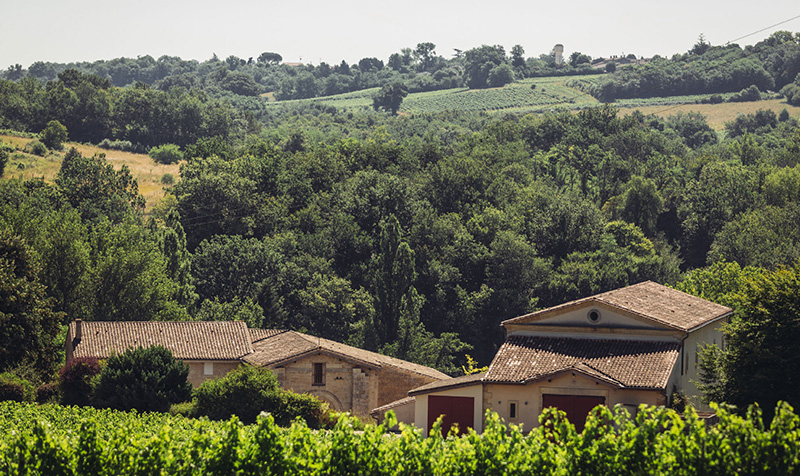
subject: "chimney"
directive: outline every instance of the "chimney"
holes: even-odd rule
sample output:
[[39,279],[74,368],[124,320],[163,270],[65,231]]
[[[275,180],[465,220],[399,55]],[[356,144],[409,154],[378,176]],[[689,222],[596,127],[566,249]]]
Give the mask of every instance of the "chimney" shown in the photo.
[[76,319],[75,322],[75,336],[73,339],[72,343],[73,349],[81,342],[82,336],[82,320],[80,319]]

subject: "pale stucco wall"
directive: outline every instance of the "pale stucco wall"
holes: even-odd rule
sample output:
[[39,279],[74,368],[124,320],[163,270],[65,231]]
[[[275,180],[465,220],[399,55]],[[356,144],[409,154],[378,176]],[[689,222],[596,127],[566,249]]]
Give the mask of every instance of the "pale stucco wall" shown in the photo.
[[439,391],[431,394],[415,395],[414,421],[416,426],[427,432],[428,404],[428,395],[446,396],[474,397],[474,429],[478,432],[482,432],[483,426],[483,385],[479,382],[474,385],[452,389]]
[[691,332],[684,342],[683,350],[679,358],[679,364],[676,373],[676,386],[687,396],[689,400],[696,409],[706,411],[711,409],[706,405],[701,402],[702,393],[697,389],[696,383],[699,379],[698,365],[699,363],[699,348],[704,345],[711,344],[721,345],[723,341],[723,335],[721,329],[722,321],[718,321]]
[[[659,391],[639,390],[622,390],[594,380],[579,374],[566,373],[548,380],[544,380],[524,385],[492,384],[487,384],[484,390],[484,408],[495,412],[508,423],[522,425],[523,429],[530,430],[538,425],[538,420],[543,408],[542,403],[544,394],[601,396],[605,398],[606,405],[612,407],[617,404],[622,404],[633,414],[639,404],[654,405],[665,405],[665,397]],[[517,402],[518,417],[513,420],[509,418],[509,405],[511,401]]]
[[[222,377],[232,370],[241,365],[241,361],[237,360],[227,361],[189,361],[185,361],[189,368],[189,373],[188,380],[194,387],[198,387],[205,381]],[[206,374],[206,368],[212,372],[211,374]]]

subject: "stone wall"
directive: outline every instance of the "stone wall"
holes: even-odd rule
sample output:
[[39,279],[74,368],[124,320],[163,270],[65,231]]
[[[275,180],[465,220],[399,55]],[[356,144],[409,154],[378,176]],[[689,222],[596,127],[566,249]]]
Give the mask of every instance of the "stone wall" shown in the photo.
[[[359,366],[355,364],[329,355],[320,354],[306,357],[273,369],[281,386],[297,393],[309,393],[329,403],[332,409],[339,411],[351,411],[356,414],[366,416],[371,409],[377,407],[378,393],[378,384],[377,371]],[[325,364],[325,376],[323,385],[313,385],[313,366],[316,362]]]
[[434,378],[425,376],[408,371],[404,371],[396,367],[384,366],[381,370],[379,376],[379,391],[377,399],[377,404],[374,408],[408,397],[408,392],[413,389],[438,380]]

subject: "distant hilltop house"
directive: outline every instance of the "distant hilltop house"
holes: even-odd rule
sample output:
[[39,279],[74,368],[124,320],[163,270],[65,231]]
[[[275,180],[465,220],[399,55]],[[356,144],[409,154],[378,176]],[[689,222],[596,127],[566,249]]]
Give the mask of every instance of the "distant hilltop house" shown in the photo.
[[190,367],[189,380],[195,388],[207,380],[220,377],[242,364],[266,367],[273,371],[282,387],[300,393],[309,393],[329,403],[333,409],[366,416],[370,409],[406,396],[410,389],[450,377],[430,368],[328,340],[292,331],[265,329],[249,329],[242,321],[156,322],[152,321],[98,322],[76,320],[70,324],[65,344],[67,361],[80,357],[108,358],[113,353],[133,348],[160,345],[170,350],[176,358],[183,360]]
[[696,385],[699,347],[704,344],[724,344],[720,326],[733,312],[728,308],[649,281],[581,299],[501,322],[507,333],[506,341],[497,352],[486,373],[433,382],[411,390],[405,403],[395,402],[399,406],[413,405],[414,425],[429,429],[439,415],[443,415],[444,431],[454,424],[482,431],[482,416],[487,408],[495,411],[507,422],[520,424],[529,429],[538,425],[538,418],[544,408],[555,407],[565,412],[580,431],[589,410],[600,404],[611,406],[622,404],[634,415],[640,404],[669,405],[676,391],[685,394],[694,405],[702,409]]
[[553,49],[551,53],[556,65],[562,65],[564,62],[563,54],[564,50],[563,44],[556,44]]

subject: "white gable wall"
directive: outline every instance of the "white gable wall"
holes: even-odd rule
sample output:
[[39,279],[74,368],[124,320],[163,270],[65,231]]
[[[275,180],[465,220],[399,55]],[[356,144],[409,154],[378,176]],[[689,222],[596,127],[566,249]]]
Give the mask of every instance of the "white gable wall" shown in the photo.
[[715,344],[722,347],[723,341],[723,334],[721,330],[721,326],[724,321],[720,320],[693,331],[689,335],[684,342],[683,350],[679,358],[679,367],[676,372],[678,389],[687,396],[696,409],[701,410],[710,410],[708,406],[701,403],[701,393],[698,389],[696,383],[699,379],[699,348],[708,344]]
[[[602,327],[649,329],[664,329],[665,327],[657,324],[648,322],[644,319],[638,319],[624,315],[615,309],[595,303],[586,303],[588,304],[566,310],[562,313],[552,315],[543,319],[536,321],[536,325],[552,325],[575,326]],[[598,322],[594,323],[587,317],[592,310],[599,312],[600,318]]]

